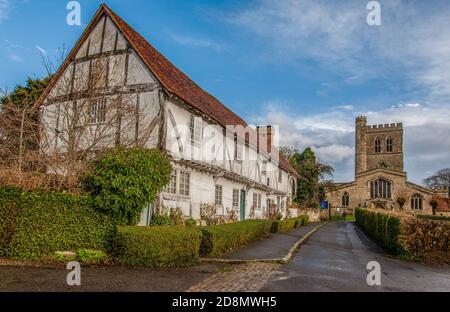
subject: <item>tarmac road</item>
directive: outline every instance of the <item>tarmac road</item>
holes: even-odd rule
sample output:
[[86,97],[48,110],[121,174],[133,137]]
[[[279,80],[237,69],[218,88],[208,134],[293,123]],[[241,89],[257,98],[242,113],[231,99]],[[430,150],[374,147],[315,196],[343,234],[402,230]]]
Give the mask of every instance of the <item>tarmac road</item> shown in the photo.
[[[288,264],[281,266],[263,287],[260,291],[284,291],[288,292],[307,291],[445,291],[450,291],[450,266],[431,266],[397,259],[387,254],[364,235],[353,222],[331,222],[323,227],[309,238],[294,257]],[[369,286],[366,281],[368,272],[366,268],[368,261],[378,261],[381,266],[381,286]]]

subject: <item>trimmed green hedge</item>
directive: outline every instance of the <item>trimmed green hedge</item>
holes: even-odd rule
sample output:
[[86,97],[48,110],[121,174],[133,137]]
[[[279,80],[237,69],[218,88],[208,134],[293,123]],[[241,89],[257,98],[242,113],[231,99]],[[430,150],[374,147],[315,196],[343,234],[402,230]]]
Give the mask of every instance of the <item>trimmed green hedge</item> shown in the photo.
[[307,215],[303,215],[295,218],[291,218],[280,220],[276,220],[272,222],[271,231],[271,233],[278,233],[276,232],[282,233],[291,231],[299,227],[308,223],[309,218]]
[[203,256],[216,257],[221,256],[226,253],[241,247],[246,244],[269,236],[272,223],[272,221],[266,220],[245,220],[247,221],[205,227],[201,228],[203,236],[200,248],[200,254]]
[[75,250],[82,248],[93,249],[108,249],[116,227],[111,220],[105,215],[96,211],[93,207],[91,197],[77,196],[61,193],[26,192],[13,188],[0,188],[0,256],[14,258],[35,258],[53,253],[56,251]]
[[118,261],[129,265],[137,265],[149,267],[185,267],[197,264],[199,260],[199,251],[202,238],[202,234],[200,230],[196,228],[192,228],[172,226],[168,227],[160,226],[143,227],[127,226],[125,227],[119,227],[113,243],[113,254]]
[[402,254],[403,250],[398,240],[400,233],[400,225],[401,221],[399,217],[379,212],[376,212],[361,208],[357,208],[355,213],[356,221],[360,228],[371,238],[388,251],[397,254]]

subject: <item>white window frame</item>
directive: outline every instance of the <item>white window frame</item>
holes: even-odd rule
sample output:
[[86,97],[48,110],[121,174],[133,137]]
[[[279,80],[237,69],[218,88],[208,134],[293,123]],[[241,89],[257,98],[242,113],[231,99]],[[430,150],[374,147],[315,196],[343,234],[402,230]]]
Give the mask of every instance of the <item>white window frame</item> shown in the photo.
[[239,189],[233,189],[232,192],[232,207],[235,208],[239,208],[239,202],[240,196],[239,192],[240,193]]
[[223,204],[223,186],[218,184],[216,184],[215,187],[215,205],[218,206],[222,206]]
[[202,122],[202,118],[197,116],[191,115],[190,128],[190,137],[192,144],[196,145],[197,146],[201,146],[203,133]]
[[176,169],[174,169],[171,174],[169,183],[166,188],[165,191],[166,193],[173,194],[177,194],[177,181],[178,173]]
[[102,124],[106,122],[107,106],[107,99],[105,98],[99,98],[97,99],[93,99],[90,104],[89,111],[90,125],[95,125]]
[[[183,196],[190,196],[190,172],[184,171],[180,171],[179,182],[179,194]],[[187,180],[186,178],[187,175]]]

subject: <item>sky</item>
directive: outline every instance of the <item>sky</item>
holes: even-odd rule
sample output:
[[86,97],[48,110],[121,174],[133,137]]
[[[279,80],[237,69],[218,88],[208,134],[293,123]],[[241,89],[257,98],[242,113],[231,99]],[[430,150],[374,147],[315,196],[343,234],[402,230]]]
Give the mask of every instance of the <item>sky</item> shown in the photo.
[[41,56],[57,64],[62,50],[71,49],[102,2],[106,3],[170,60],[201,86],[250,123],[280,125],[280,144],[293,146],[301,150],[311,145],[321,161],[332,165],[335,169],[334,181],[352,181],[354,172],[354,124],[356,116],[366,115],[370,124],[404,122],[404,137],[405,167],[409,180],[418,183],[438,170],[450,166],[450,3],[446,1],[402,1],[398,0],[380,1],[381,25],[368,25],[367,16],[371,11],[367,9],[368,0],[329,1],[281,0],[226,1],[214,0],[145,0],[79,1],[81,8],[81,25],[69,26],[66,21],[68,0],[0,0],[0,88],[9,91],[29,77],[42,77],[46,73]]

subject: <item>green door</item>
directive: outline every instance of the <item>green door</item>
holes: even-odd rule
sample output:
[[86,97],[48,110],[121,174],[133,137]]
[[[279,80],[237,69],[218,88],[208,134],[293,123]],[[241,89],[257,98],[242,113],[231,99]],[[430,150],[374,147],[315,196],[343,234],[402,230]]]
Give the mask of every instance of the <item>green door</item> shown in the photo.
[[245,208],[246,198],[246,192],[245,190],[241,190],[240,203],[240,219],[241,221],[245,220],[245,212],[246,206]]

